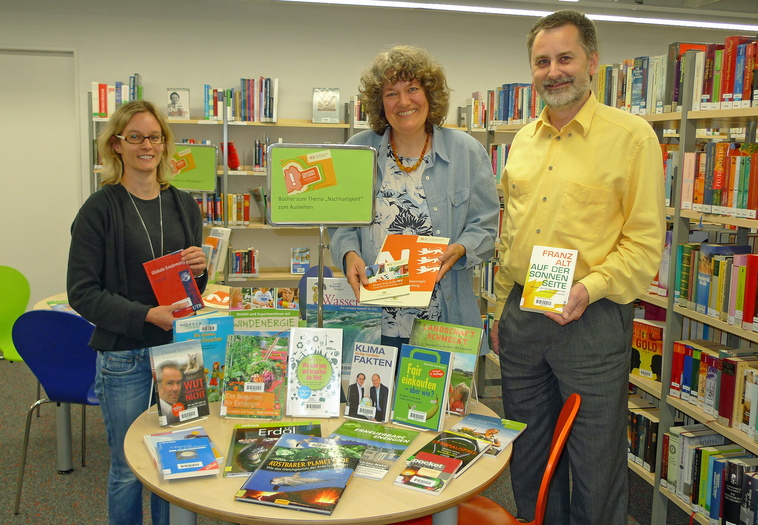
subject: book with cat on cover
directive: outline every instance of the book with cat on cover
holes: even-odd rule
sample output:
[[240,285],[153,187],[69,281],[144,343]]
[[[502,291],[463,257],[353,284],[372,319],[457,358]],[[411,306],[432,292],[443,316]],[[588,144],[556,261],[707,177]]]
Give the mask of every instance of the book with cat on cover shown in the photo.
[[245,335],[234,334],[227,337],[225,368],[224,372],[222,401],[220,416],[269,419],[280,419],[283,414],[284,387],[287,362],[289,330],[277,333],[265,332],[249,332]]
[[453,355],[453,363],[450,374],[451,375],[448,408],[449,412],[464,416],[468,411],[469,402],[472,394],[482,336],[482,328],[466,326],[427,320],[416,318],[413,322],[410,337],[409,344],[423,347],[450,351]]
[[209,415],[209,406],[207,397],[202,347],[200,341],[192,340],[151,347],[149,350],[159,418],[159,424],[163,426],[189,422]]
[[356,469],[355,476],[379,481],[383,479],[388,472],[420,433],[419,431],[388,426],[368,421],[346,421],[328,437],[335,439],[342,443],[356,443],[368,445]]
[[158,442],[156,446],[161,468],[160,472],[165,480],[212,475],[218,474],[219,466],[210,441],[206,436],[192,439],[183,439]]
[[288,391],[287,398],[287,415],[294,417],[339,417],[341,381],[342,330],[337,328],[320,328],[299,327],[290,329],[290,335],[287,380]]
[[259,468],[254,471],[235,495],[235,500],[259,504],[331,515],[350,480],[367,445],[359,444],[341,444],[334,439],[296,434],[290,434],[279,439]]
[[569,296],[573,281],[573,277],[576,265],[577,250],[534,245],[520,303],[520,310],[538,312],[550,312],[561,314]]
[[460,434],[479,438],[492,442],[492,446],[486,450],[486,455],[497,456],[515,440],[523,431],[526,427],[525,423],[504,419],[498,417],[479,414],[470,413],[452,426],[450,431]]
[[353,354],[352,372],[347,389],[347,396],[344,417],[352,419],[371,420],[382,424],[389,420],[391,402],[393,395],[397,347],[356,342]]
[[440,433],[434,437],[406,459],[408,465],[421,453],[427,453],[461,460],[461,465],[453,476],[457,477],[467,470],[470,466],[481,458],[492,445],[492,441],[480,438],[472,435],[460,434],[448,430]]
[[392,422],[420,429],[441,431],[444,424],[444,414],[447,403],[452,357],[450,352],[403,344],[400,351],[397,378],[396,392],[393,405]]
[[232,431],[231,441],[224,472],[224,477],[247,477],[259,467],[269,452],[282,436],[294,434],[321,436],[321,429],[319,421],[294,421],[292,422],[266,422],[251,424],[243,424],[235,425]]
[[370,304],[393,307],[405,307],[428,308],[441,264],[439,258],[447,248],[449,238],[412,235],[399,235],[393,234],[387,236],[377,257],[376,264],[389,263],[394,261],[407,260],[409,273],[410,290],[408,294],[368,301],[361,300],[361,304]]
[[438,496],[450,482],[453,478],[455,473],[460,467],[463,462],[459,459],[424,452],[420,452],[401,472],[394,481],[394,485],[419,491]]
[[202,298],[189,266],[182,260],[181,249],[167,255],[143,263],[146,272],[151,286],[160,305],[172,305],[183,306],[178,310],[173,312],[174,317],[184,317],[204,307]]
[[232,316],[217,313],[193,316],[174,320],[174,342],[178,342],[190,340],[197,340],[201,341],[206,383],[208,390],[208,399],[209,403],[221,400],[223,376],[222,368],[225,364],[227,337],[233,333],[234,323]]

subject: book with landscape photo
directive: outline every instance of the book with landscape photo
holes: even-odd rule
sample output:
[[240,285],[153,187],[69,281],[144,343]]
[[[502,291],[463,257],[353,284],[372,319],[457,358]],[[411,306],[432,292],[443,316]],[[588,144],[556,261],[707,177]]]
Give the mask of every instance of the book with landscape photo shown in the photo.
[[326,418],[339,416],[341,383],[342,343],[342,330],[335,328],[318,328],[298,327],[290,329],[289,354],[287,376],[287,415],[294,417],[315,417]]
[[201,342],[206,383],[209,403],[221,400],[222,385],[227,343],[227,336],[233,334],[233,317],[224,314],[215,313],[207,315],[198,315],[174,320],[174,342],[178,342],[190,340],[197,340]]
[[450,370],[452,363],[452,356],[450,352],[403,344],[400,350],[396,390],[393,405],[392,422],[425,430],[442,430],[450,380]]
[[259,467],[269,452],[282,436],[293,434],[316,436],[321,436],[321,430],[320,423],[316,421],[295,421],[293,422],[264,422],[252,424],[241,424],[235,425],[232,431],[231,441],[224,471],[224,477],[247,477]]
[[492,441],[470,435],[460,434],[450,431],[442,431],[408,457],[406,461],[409,465],[416,456],[421,452],[458,459],[462,462],[460,467],[455,473],[455,477],[458,477],[483,456],[492,445]]
[[404,468],[394,481],[394,485],[419,491],[438,496],[450,482],[461,465],[461,460],[450,457],[436,455],[422,452]]
[[492,442],[492,446],[486,450],[486,455],[497,456],[504,450],[523,432],[526,427],[526,423],[523,423],[488,415],[469,413],[450,428],[450,431],[462,435],[470,436],[486,440]]
[[183,307],[172,314],[176,317],[185,317],[204,307],[201,295],[188,264],[182,260],[181,249],[177,251],[143,263],[148,278],[157,300],[160,305],[175,305]]
[[160,425],[163,426],[189,422],[209,415],[209,406],[207,397],[202,348],[200,341],[192,340],[151,347],[149,349]]
[[161,471],[161,466],[157,448],[158,442],[181,440],[186,440],[202,438],[208,438],[215,456],[220,465],[224,459],[205,430],[202,426],[194,426],[186,428],[179,428],[174,430],[151,434],[144,435],[143,440],[157,468]]
[[365,272],[369,283],[364,286],[361,282],[360,284],[360,303],[364,303],[379,304],[380,299],[410,294],[410,281],[408,260],[400,260],[398,261],[389,261],[375,264],[365,267]]
[[285,378],[287,363],[289,330],[276,333],[266,332],[250,333],[246,335],[233,334],[227,337],[226,357],[223,378],[223,387],[222,401],[220,416],[271,419],[279,419],[283,416]]
[[[378,306],[363,305],[359,304],[351,287],[347,282],[347,278],[324,278],[322,328],[339,328],[343,330],[343,337],[341,374],[343,382],[349,380],[351,375],[350,371],[353,360],[353,353],[356,342],[362,342],[368,344],[381,344],[381,330],[382,308]],[[308,277],[306,283],[306,326],[318,327],[318,277]]]
[[572,286],[577,257],[577,250],[534,245],[520,303],[520,310],[538,312],[550,312],[561,314],[567,302]]
[[374,480],[382,480],[389,471],[420,433],[419,431],[388,426],[368,421],[346,421],[328,437],[335,439],[342,443],[354,443],[365,444],[367,448],[361,458],[355,472],[356,476]]
[[364,301],[361,296],[361,303],[395,307],[405,307],[428,308],[441,264],[439,258],[447,248],[449,238],[441,237],[429,237],[414,235],[399,235],[393,234],[387,236],[374,264],[379,264],[402,260],[407,260],[409,265],[410,292],[408,294],[384,298],[373,301]]
[[158,442],[156,446],[161,468],[161,474],[165,480],[214,475],[219,473],[219,465],[210,441],[206,436],[192,439],[183,439]]
[[384,423],[389,420],[390,411],[393,394],[397,348],[391,346],[370,344],[356,341],[353,353],[353,361],[351,369],[351,377],[347,390],[347,397],[344,415],[346,418],[368,420]]
[[293,434],[280,438],[258,469],[250,475],[235,496],[235,500],[296,510],[307,511],[331,515],[351,479],[360,458],[366,449],[365,445],[354,444],[342,445],[330,438]]
[[474,382],[482,338],[482,328],[445,323],[416,318],[413,323],[409,343],[412,345],[449,351],[453,356],[448,406],[449,412],[461,415],[468,413],[469,403],[475,387]]

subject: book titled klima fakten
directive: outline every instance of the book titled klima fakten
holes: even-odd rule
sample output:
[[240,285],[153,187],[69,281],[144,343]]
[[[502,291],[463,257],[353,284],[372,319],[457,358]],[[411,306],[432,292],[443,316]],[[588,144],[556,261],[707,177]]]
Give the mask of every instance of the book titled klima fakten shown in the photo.
[[577,250],[534,245],[520,303],[520,310],[538,312],[549,312],[561,314],[568,300],[573,281],[577,257]]

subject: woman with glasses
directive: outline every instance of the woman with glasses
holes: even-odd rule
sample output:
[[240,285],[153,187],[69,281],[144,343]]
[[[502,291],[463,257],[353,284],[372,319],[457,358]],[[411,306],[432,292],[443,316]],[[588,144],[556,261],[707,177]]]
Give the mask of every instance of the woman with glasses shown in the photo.
[[[134,101],[120,105],[98,137],[98,148],[103,164],[101,188],[89,197],[79,211],[73,223],[67,275],[68,300],[73,309],[96,326],[89,345],[98,351],[95,391],[99,400],[111,450],[111,464],[108,486],[108,508],[110,525],[142,523],[142,486],[126,464],[123,445],[129,425],[148,407],[152,376],[149,355],[150,347],[172,342],[173,313],[177,306],[159,306],[142,263],[181,249],[182,258],[189,266],[201,291],[207,283],[206,260],[200,247],[202,242],[202,219],[198,206],[192,196],[171,186],[168,179],[171,174],[169,161],[173,155],[173,135],[163,115],[148,101]],[[153,523],[168,523],[168,504],[153,494],[151,500]]]

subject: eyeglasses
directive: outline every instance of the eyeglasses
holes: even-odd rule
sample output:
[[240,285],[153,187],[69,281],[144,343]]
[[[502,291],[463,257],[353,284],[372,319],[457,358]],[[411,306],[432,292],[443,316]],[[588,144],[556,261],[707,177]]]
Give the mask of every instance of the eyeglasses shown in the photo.
[[150,143],[155,144],[164,144],[166,141],[166,137],[162,135],[158,135],[146,136],[139,134],[130,134],[125,136],[121,135],[113,135],[120,139],[124,140],[128,143],[133,144],[142,144],[146,138]]

